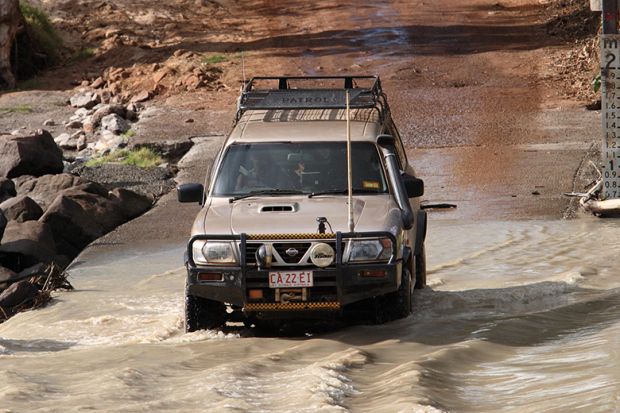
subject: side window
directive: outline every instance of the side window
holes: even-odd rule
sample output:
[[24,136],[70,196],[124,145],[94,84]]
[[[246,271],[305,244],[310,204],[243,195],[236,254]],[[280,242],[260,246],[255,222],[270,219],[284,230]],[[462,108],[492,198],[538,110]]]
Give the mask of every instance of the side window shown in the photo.
[[400,168],[402,171],[406,171],[407,167],[408,167],[408,163],[406,155],[399,132],[391,119],[390,118],[386,125],[386,132],[391,135],[395,138],[395,142],[396,156],[397,156]]

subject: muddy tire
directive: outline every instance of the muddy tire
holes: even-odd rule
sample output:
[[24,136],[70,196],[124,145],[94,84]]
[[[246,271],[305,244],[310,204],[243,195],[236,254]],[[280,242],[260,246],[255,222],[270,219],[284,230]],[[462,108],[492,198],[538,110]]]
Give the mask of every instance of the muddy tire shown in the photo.
[[395,294],[395,304],[394,313],[395,319],[404,318],[410,315],[412,311],[412,300],[413,290],[412,285],[414,281],[413,281],[411,273],[408,268],[404,267],[403,270],[401,284],[398,290]]
[[185,304],[185,332],[192,332],[205,329],[219,329],[225,325],[227,316],[226,307],[223,303],[203,298],[190,295],[186,295]]
[[427,284],[426,277],[426,264],[425,247],[422,243],[420,254],[416,255],[414,259],[415,263],[415,289],[421,289],[425,288]]

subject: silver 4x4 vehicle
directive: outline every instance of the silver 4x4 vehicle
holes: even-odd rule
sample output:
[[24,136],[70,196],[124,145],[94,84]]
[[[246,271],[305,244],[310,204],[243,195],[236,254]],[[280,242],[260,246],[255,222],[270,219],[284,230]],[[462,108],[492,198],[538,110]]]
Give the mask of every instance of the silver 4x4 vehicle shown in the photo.
[[256,77],[247,82],[241,94],[234,128],[222,146],[207,177],[208,185],[186,184],[178,186],[179,202],[198,202],[202,207],[195,220],[185,259],[187,270],[185,313],[186,331],[221,327],[228,321],[259,323],[263,320],[369,316],[374,323],[406,316],[411,313],[413,288],[424,288],[426,282],[424,241],[426,230],[426,216],[419,203],[425,187],[409,164],[378,76],[344,76],[340,77]]

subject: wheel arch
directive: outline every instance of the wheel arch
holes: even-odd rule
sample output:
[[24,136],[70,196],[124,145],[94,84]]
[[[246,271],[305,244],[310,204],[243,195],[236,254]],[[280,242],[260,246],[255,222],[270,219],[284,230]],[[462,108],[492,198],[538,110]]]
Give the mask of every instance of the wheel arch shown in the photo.
[[419,255],[422,251],[422,247],[425,241],[427,230],[427,213],[423,210],[418,210],[416,216],[416,233],[415,244],[414,255]]
[[[413,252],[411,248],[405,245],[404,247],[403,245],[403,251],[402,256],[403,268],[407,268],[415,278],[414,265],[414,256]],[[402,278],[401,281],[402,283]]]

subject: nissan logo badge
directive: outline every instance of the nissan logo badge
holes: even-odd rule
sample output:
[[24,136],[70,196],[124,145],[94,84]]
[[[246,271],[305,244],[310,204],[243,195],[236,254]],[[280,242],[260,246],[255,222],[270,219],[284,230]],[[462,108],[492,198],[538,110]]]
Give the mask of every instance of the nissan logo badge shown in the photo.
[[297,256],[299,252],[297,249],[290,247],[292,248],[289,248],[285,251],[288,256],[293,257]]

